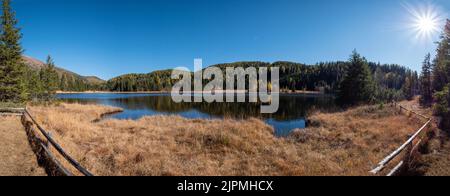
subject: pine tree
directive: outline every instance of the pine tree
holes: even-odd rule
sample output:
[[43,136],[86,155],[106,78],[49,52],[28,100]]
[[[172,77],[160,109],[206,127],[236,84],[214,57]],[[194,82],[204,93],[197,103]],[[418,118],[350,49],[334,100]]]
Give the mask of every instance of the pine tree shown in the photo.
[[441,40],[438,44],[438,46],[436,58],[434,61],[433,74],[433,87],[434,91],[442,91],[445,86],[450,82],[450,62],[449,60],[450,48],[449,44],[450,40],[450,20],[447,20],[447,23],[445,27],[444,32],[441,37]]
[[55,69],[55,65],[53,59],[49,56],[48,56],[45,67],[41,69],[40,74],[40,79],[41,79],[44,91],[43,99],[46,101],[50,101],[50,100],[54,99],[54,95],[56,94],[56,90],[58,90],[58,75]]
[[346,71],[346,75],[340,86],[339,99],[342,103],[351,105],[370,102],[374,100],[375,91],[375,87],[370,68],[366,59],[360,56],[355,50],[351,56],[349,62],[349,64]]
[[27,98],[26,85],[25,80],[24,82],[25,67],[22,61],[22,55],[23,51],[20,42],[21,36],[20,29],[16,27],[17,23],[14,12],[11,7],[11,0],[2,0],[2,11],[0,33],[0,101],[6,101],[19,102],[23,101]]
[[426,105],[427,106],[431,105],[431,104],[433,100],[432,78],[432,74],[431,55],[427,54],[423,63],[420,83],[421,83],[420,87],[421,91],[421,97],[420,101],[422,105]]
[[450,114],[449,110],[450,106],[450,85],[449,81],[450,75],[450,49],[449,45],[450,39],[450,20],[447,20],[443,35],[441,36],[441,40],[438,44],[437,55],[435,60],[435,64],[433,72],[434,76],[434,80],[433,85],[435,91],[436,91],[435,95],[436,103],[434,106],[435,112],[438,115],[442,117],[441,123],[440,127],[448,131],[449,131],[450,127]]
[[404,95],[407,100],[411,100],[413,99],[415,94],[414,93],[414,80],[413,76],[411,72],[408,72],[403,86],[402,89]]
[[62,74],[60,82],[59,87],[60,90],[65,91],[67,90],[67,78],[66,74]]
[[44,90],[41,79],[40,80],[39,72],[33,71],[35,70],[28,69],[26,73],[27,83],[27,89],[29,92],[29,98],[30,98],[35,101],[40,100],[42,99],[44,92]]

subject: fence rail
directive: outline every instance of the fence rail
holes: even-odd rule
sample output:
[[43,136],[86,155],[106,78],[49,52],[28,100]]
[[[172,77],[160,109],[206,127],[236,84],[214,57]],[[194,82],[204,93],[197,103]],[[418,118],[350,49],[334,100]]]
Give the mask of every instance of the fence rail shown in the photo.
[[[401,160],[387,175],[388,176],[394,176],[402,167],[406,165],[415,151],[416,151],[422,142],[424,140],[420,139],[415,143],[413,142],[428,128],[432,121],[432,118],[427,117],[414,111],[408,109],[400,105],[398,105],[400,109],[400,113],[403,110],[407,111],[427,120],[427,122],[409,138],[406,142],[393,152],[382,160],[374,169],[369,172],[375,175],[376,175],[380,173],[382,171],[395,159],[399,157],[402,152],[407,151],[408,151],[405,157],[402,158],[405,160]],[[394,104],[394,107],[397,107],[397,104]]]
[[23,113],[25,109],[23,108],[0,108],[0,116],[21,116]]
[[[52,137],[50,133],[43,128],[35,119],[27,108],[0,108],[0,116],[22,116],[22,123],[26,131],[33,149],[37,155],[41,162],[44,162],[47,172],[48,173],[53,175],[74,176],[69,170],[65,168],[52,152],[51,148],[55,149],[66,161],[84,176],[93,176],[93,174],[86,169],[78,162],[74,159],[67,153],[64,150]],[[44,136],[44,140],[39,137],[34,127]]]

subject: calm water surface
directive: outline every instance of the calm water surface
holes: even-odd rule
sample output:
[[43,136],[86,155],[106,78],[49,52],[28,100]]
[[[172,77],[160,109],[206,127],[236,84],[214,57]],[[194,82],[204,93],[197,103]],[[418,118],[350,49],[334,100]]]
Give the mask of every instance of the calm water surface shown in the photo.
[[255,117],[263,120],[267,123],[275,128],[275,135],[281,137],[289,135],[295,129],[301,129],[306,127],[306,119],[309,113],[318,109],[323,110],[327,110],[335,107],[334,97],[322,95],[280,95],[280,107],[277,113],[273,114],[260,114],[260,104],[254,103],[174,103],[169,94],[81,94],[59,94],[58,97],[65,102],[87,104],[99,104],[123,108],[124,112],[109,116],[110,118],[123,119],[131,119],[135,120],[144,116],[163,115],[177,115],[191,119],[211,119],[224,118],[245,119]]

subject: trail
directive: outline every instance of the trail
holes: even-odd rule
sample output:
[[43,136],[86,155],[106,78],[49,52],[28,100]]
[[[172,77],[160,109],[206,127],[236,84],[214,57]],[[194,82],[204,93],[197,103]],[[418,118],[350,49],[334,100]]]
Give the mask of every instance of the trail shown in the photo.
[[20,117],[0,117],[0,176],[45,176],[46,174],[44,170],[38,166],[37,160],[35,155],[29,145],[26,133],[23,127],[20,122]]

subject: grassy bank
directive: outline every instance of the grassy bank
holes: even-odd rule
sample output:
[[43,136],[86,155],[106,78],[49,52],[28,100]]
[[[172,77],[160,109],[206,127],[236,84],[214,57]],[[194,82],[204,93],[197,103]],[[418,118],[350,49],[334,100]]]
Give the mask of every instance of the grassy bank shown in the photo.
[[93,121],[103,114],[116,111],[116,108],[88,105],[62,104],[58,106],[46,107],[35,106],[31,108],[32,112],[43,125],[50,130],[57,141],[77,160],[96,175],[219,175],[223,176],[236,175],[256,176],[263,175],[368,175],[368,171],[379,161],[406,140],[407,136],[418,128],[419,124],[403,116],[396,113],[394,109],[387,107],[381,108],[373,106],[360,107],[343,112],[330,114],[319,113],[312,116],[312,127],[298,131],[289,138],[277,138],[273,136],[273,129],[258,119],[250,119],[245,121],[227,120],[190,120],[175,116],[165,116],[145,117],[135,121],[107,119],[96,123]]

